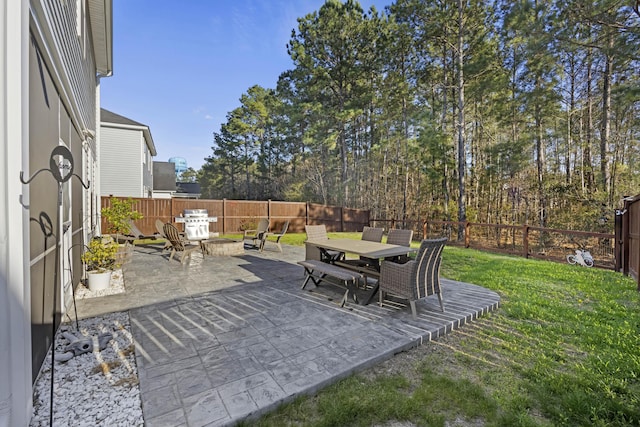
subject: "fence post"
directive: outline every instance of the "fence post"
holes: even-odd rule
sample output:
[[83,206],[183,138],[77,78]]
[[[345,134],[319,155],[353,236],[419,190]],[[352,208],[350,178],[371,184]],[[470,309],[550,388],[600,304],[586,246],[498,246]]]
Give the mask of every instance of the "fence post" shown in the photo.
[[425,220],[423,222],[423,240],[427,238],[427,228],[428,222],[429,221]]
[[624,275],[629,275],[629,265],[630,247],[629,224],[629,219],[630,215],[629,211],[630,207],[630,203],[625,199],[624,206],[624,214],[622,218],[622,269]]
[[344,210],[343,206],[340,206],[340,232],[344,232]]
[[222,233],[225,234],[226,232],[226,198],[223,198],[222,203]]
[[470,246],[470,223],[467,221],[465,221],[464,224],[465,248],[469,248]]
[[267,204],[267,217],[270,222],[271,219],[271,199],[268,199]]
[[615,235],[614,242],[615,269],[615,271],[620,272],[622,271],[622,246],[623,242],[622,237],[622,219],[625,211],[617,210],[615,212],[614,235]]
[[528,235],[528,231],[529,227],[527,224],[523,225],[523,257],[528,258],[529,248]]
[[309,225],[309,203],[307,200],[305,208],[305,225]]

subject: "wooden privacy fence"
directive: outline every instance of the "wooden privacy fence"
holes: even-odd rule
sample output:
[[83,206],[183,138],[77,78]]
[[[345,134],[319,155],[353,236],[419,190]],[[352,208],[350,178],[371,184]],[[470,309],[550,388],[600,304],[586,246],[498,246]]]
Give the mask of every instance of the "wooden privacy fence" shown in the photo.
[[[326,225],[328,231],[339,232],[343,231],[350,232],[362,231],[363,227],[369,225],[369,211],[356,209],[301,202],[227,200],[187,199],[161,199],[116,197],[121,200],[130,200],[134,202],[133,209],[141,213],[143,218],[135,222],[142,233],[151,234],[156,232],[155,223],[158,219],[164,223],[169,222],[175,223],[175,218],[181,215],[185,209],[206,209],[210,217],[217,217],[217,221],[209,224],[210,232],[227,233],[236,233],[246,229],[255,228],[259,218],[269,218],[271,229],[279,230],[286,220],[290,220],[289,231],[294,232],[303,232],[305,225]],[[110,197],[101,197],[101,207],[110,207]],[[106,230],[106,223],[103,218],[101,225],[101,230]]]
[[638,290],[640,290],[640,194],[633,197],[628,197],[624,199],[624,208],[616,214],[616,233],[617,239],[620,243],[620,262],[617,263],[617,267],[625,274],[629,275],[635,279],[638,284]]

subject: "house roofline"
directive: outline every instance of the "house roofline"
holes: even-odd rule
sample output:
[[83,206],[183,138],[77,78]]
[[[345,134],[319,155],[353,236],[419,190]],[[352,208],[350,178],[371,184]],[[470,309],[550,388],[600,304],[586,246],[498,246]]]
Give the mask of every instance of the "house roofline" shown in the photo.
[[95,57],[96,71],[100,77],[107,77],[112,75],[113,71],[113,7],[112,0],[88,0],[89,15],[91,35]]

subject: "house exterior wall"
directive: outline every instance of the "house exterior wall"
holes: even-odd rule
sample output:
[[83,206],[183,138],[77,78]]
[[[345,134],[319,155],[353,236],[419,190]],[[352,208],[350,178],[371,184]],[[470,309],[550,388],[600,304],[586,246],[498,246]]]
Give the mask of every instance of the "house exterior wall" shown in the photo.
[[143,144],[143,152],[142,156],[143,162],[142,166],[143,180],[143,187],[142,191],[143,195],[142,197],[152,197],[153,187],[153,164],[152,155],[145,141]]
[[[86,190],[75,177],[59,186],[49,168],[53,149],[61,144],[70,150],[74,161],[74,173],[82,176],[96,167],[94,132],[96,128],[96,68],[86,7],[87,1],[95,3],[101,0],[68,1],[50,0],[20,0],[2,2],[0,10],[0,91],[5,98],[0,107],[0,275],[0,427],[29,425],[32,406],[32,387],[65,309],[65,293],[70,293],[72,285],[70,275],[64,283],[65,271],[79,271],[80,246],[74,249],[71,245],[83,242],[91,231],[86,229],[87,202],[98,197],[95,189]],[[50,218],[53,232],[47,236],[37,221]],[[62,209],[58,209],[58,188],[62,188]],[[55,257],[57,248],[66,256]],[[20,183],[21,176],[25,181],[34,178],[28,183]],[[73,259],[69,266],[67,254]],[[42,168],[45,172],[34,176]],[[111,26],[110,17],[105,25]],[[96,218],[89,223],[98,223]]]
[[143,183],[143,167],[146,171],[146,166],[143,162],[143,153],[146,147],[142,130],[126,129],[108,126],[103,123],[101,127],[100,167],[101,195],[106,196],[111,195],[125,197],[150,197],[144,192]]

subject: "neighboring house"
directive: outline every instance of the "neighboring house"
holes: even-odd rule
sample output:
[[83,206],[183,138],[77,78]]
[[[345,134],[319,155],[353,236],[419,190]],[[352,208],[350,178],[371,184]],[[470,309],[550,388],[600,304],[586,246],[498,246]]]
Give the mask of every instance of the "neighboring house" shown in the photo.
[[[112,0],[24,0],[20,1],[2,1],[0,8],[0,104],[0,287],[0,426],[29,426],[32,407],[32,386],[53,339],[53,334],[68,306],[72,289],[80,280],[82,245],[99,229],[100,185],[97,157],[99,149],[99,95],[100,79],[112,74]],[[68,152],[73,159],[73,171],[79,178],[61,179],[72,171]],[[33,178],[29,184],[20,182],[21,173],[25,181]]]
[[163,162],[153,161],[153,198],[170,199],[176,191],[176,172],[174,163],[170,162]]
[[153,140],[148,126],[112,112],[101,108],[101,120],[100,124],[101,144],[99,159],[100,166],[101,196],[110,196],[151,198],[153,190],[153,164],[152,157],[157,154]]
[[201,188],[199,183],[195,182],[176,182],[177,189],[176,194],[175,192],[174,197],[178,198],[199,199],[201,195]]

